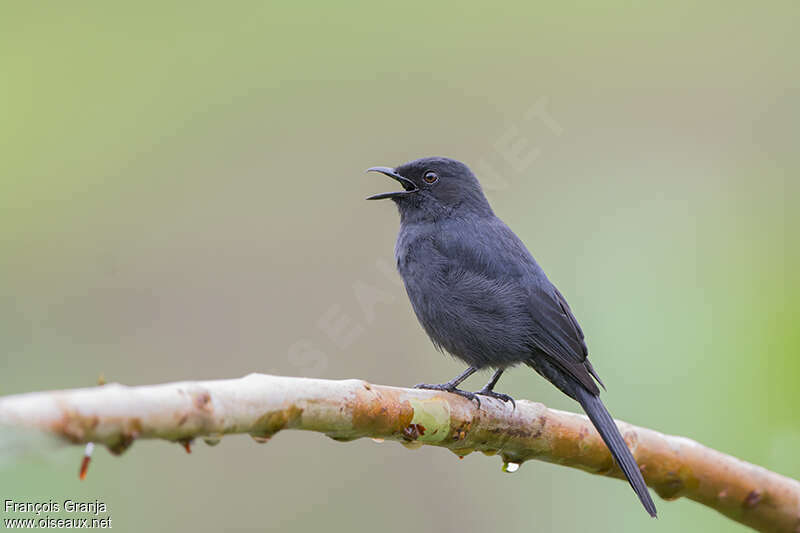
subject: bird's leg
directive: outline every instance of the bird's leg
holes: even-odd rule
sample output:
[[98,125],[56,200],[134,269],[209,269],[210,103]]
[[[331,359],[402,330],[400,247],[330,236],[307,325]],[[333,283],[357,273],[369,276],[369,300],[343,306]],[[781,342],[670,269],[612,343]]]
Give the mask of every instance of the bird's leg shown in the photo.
[[414,386],[414,388],[432,390],[444,391],[456,394],[468,399],[476,401],[478,408],[480,408],[480,400],[475,393],[468,392],[457,388],[461,383],[478,370],[476,367],[468,367],[465,371],[455,378],[443,384],[427,384],[421,383]]
[[455,378],[443,384],[418,384],[413,387],[415,388],[437,390],[452,390],[457,388],[460,384],[477,371],[477,367],[468,367],[465,371]]
[[476,392],[476,394],[491,397],[506,402],[511,402],[514,409],[516,407],[514,399],[509,395],[498,393],[493,390],[504,370],[505,369],[498,369],[494,374],[490,380],[481,390]]

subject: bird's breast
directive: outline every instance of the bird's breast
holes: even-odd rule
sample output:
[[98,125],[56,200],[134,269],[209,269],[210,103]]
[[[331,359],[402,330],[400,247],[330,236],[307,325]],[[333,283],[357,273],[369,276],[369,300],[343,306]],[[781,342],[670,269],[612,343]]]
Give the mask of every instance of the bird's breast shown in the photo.
[[413,232],[400,232],[395,251],[398,270],[402,277],[415,314],[434,344],[471,365],[480,367],[514,364],[530,356],[528,333],[531,327],[527,304],[526,292],[517,278],[500,279],[481,268],[468,267],[457,258],[450,257],[443,253],[434,236]]

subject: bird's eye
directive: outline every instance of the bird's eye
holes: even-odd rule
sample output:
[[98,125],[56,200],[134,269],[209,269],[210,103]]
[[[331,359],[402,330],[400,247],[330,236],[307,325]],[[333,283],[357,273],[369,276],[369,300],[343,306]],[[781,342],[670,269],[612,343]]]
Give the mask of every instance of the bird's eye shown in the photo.
[[426,183],[431,184],[435,183],[439,178],[437,174],[432,171],[428,171],[424,174],[423,179]]

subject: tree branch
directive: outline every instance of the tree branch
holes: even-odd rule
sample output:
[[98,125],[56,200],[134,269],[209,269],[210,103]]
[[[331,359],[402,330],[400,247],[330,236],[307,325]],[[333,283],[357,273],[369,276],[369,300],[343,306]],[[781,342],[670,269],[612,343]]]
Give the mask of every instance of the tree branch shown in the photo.
[[[521,463],[532,458],[617,478],[623,477],[604,444],[585,416],[549,409],[538,403],[518,400],[516,408],[485,398],[480,409],[464,398],[447,393],[373,385],[360,380],[337,381],[252,374],[240,379],[177,383],[136,387],[111,384],[94,388],[24,394],[0,398],[0,427],[41,430],[76,444],[91,442],[105,444],[115,455],[123,452],[137,439],[159,439],[187,443],[199,436],[214,444],[223,434],[248,433],[259,439],[268,439],[282,429],[300,429],[320,432],[342,442],[365,437],[397,440],[412,448],[424,444],[446,447],[461,457],[476,450],[489,455],[499,454],[505,463]],[[646,482],[664,499],[690,498],[756,530],[800,533],[800,482],[702,446],[695,441],[617,422],[643,473]]]

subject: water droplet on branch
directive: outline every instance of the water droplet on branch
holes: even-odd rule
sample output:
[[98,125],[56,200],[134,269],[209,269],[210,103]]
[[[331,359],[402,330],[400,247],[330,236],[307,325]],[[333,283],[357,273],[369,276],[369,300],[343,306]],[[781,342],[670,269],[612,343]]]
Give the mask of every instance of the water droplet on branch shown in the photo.
[[221,440],[222,436],[221,434],[213,434],[207,436],[203,438],[204,442],[209,446],[215,446],[219,444]]

